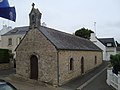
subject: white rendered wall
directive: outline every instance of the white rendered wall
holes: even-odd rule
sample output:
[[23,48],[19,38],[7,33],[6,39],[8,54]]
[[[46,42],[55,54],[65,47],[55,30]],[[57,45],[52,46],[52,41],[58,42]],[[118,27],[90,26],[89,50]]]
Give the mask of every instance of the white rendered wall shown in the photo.
[[103,50],[103,60],[107,60],[106,53],[106,46],[104,45],[96,38],[95,33],[91,33],[91,35],[90,40],[97,46],[102,50]]

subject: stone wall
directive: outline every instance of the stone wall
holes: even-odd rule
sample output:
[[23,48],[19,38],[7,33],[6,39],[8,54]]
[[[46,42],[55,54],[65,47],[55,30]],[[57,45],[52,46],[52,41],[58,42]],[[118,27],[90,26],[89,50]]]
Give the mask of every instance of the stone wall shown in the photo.
[[2,63],[4,64],[0,64],[0,70],[7,69],[11,68],[10,67],[10,64],[8,63]]
[[49,83],[53,85],[56,85],[57,83],[57,52],[55,48],[51,43],[40,31],[36,29],[31,29],[33,30],[30,30],[24,38],[21,43],[18,47],[16,51],[16,73],[21,76],[28,79],[30,78],[30,56],[34,54],[35,55],[37,56],[38,60],[38,81],[41,81]]
[[[92,51],[68,51],[60,50],[59,53],[59,76],[60,74],[59,81],[59,85],[61,85],[70,80],[76,77],[81,75],[82,74],[81,71],[81,59],[83,56],[84,60],[84,74],[90,70],[98,66],[102,63],[102,52]],[[70,62],[70,58],[73,58],[74,62],[72,63],[74,64],[73,67],[74,65],[72,72],[70,69],[69,71],[70,64],[69,66]],[[95,65],[95,55],[97,58],[97,62]]]

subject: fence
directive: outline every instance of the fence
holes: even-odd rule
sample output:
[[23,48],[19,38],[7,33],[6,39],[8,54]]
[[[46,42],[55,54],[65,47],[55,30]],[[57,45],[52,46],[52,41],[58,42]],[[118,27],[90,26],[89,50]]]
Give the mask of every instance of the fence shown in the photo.
[[120,90],[120,74],[116,75],[117,74],[113,74],[112,69],[110,68],[108,69],[107,70],[107,80],[106,81],[108,85],[110,85],[116,89],[116,90]]

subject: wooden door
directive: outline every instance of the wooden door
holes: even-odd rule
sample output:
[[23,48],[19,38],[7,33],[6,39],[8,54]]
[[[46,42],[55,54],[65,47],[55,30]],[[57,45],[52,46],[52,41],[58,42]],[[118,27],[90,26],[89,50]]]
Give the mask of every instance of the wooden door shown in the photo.
[[34,55],[32,55],[30,59],[30,70],[31,68],[30,73],[30,79],[32,79],[37,80],[38,78],[38,58]]

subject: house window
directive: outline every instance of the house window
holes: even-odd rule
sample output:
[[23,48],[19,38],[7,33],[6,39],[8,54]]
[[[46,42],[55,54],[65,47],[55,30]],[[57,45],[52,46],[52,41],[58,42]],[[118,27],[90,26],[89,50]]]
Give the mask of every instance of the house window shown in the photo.
[[97,64],[97,56],[95,56],[95,64]]
[[8,45],[12,45],[12,38],[9,38],[8,41]]
[[74,68],[74,62],[73,58],[70,58],[70,63],[69,61],[70,65],[69,68],[71,72]]
[[108,48],[109,46],[113,46],[112,45],[111,43],[107,43]]

